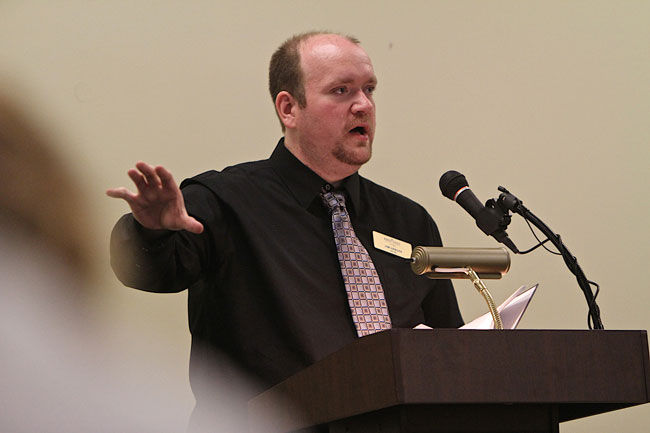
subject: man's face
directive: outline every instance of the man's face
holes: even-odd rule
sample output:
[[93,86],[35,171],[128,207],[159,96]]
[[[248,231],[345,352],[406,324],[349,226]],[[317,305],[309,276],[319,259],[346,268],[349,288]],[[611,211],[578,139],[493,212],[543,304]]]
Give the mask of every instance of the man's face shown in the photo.
[[319,35],[306,40],[300,47],[306,102],[306,106],[298,109],[296,120],[296,134],[298,144],[314,163],[324,166],[328,164],[342,164],[359,167],[370,159],[375,129],[375,104],[373,98],[373,92],[377,82],[371,61],[362,48],[342,37],[335,35]]

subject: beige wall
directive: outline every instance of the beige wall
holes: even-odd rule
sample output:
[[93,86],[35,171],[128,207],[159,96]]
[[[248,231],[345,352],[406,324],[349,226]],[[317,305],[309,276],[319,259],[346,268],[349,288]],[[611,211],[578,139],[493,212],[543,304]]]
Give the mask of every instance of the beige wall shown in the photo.
[[[481,200],[498,196],[496,187],[503,184],[522,199],[527,206],[561,235],[587,275],[602,286],[599,302],[607,329],[649,329],[650,297],[645,268],[650,256],[650,202],[647,198],[650,125],[650,2],[644,1],[366,1],[157,1],[4,1],[0,2],[0,89],[23,102],[37,120],[47,127],[84,186],[97,221],[97,256],[104,282],[99,291],[105,319],[120,331],[107,342],[132,357],[150,360],[152,380],[163,378],[185,398],[184,413],[190,410],[193,402],[187,383],[188,337],[184,294],[159,296],[123,289],[107,268],[107,241],[112,224],[127,207],[104,196],[105,188],[128,184],[125,172],[137,159],[165,165],[180,179],[204,170],[268,156],[280,134],[266,86],[267,62],[274,48],[290,34],[311,29],[329,29],[357,35],[373,59],[379,82],[377,93],[378,126],[373,159],[361,173],[422,203],[435,218],[448,246],[496,246],[495,242],[481,234],[464,211],[440,195],[436,181],[446,169],[463,171]],[[501,281],[488,283],[495,298],[501,301],[518,285],[541,283],[520,328],[586,329],[586,303],[573,278],[558,257],[539,251],[514,258],[511,272]],[[562,433],[596,431],[639,432],[650,423],[648,405],[563,424]],[[484,303],[469,284],[455,283],[465,319],[471,319],[484,311]],[[516,217],[510,229],[511,238],[523,249],[535,243],[524,223]]]

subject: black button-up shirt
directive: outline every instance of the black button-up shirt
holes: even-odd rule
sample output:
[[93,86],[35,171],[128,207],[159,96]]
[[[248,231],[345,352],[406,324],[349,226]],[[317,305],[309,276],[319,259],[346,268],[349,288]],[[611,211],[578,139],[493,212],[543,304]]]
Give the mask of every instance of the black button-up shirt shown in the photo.
[[[278,382],[358,338],[351,316],[338,260],[329,214],[319,194],[327,183],[286,150],[282,139],[269,159],[229,167],[220,172],[209,171],[181,183],[188,212],[204,224],[205,230],[199,235],[183,232],[155,232],[143,229],[130,214],[123,217],[113,231],[111,245],[113,269],[126,286],[154,292],[176,292],[189,288],[189,323],[192,336],[192,365],[215,356],[226,357],[260,380],[262,389]],[[373,248],[372,230],[414,245],[439,246],[441,242],[437,226],[420,205],[355,173],[340,185],[348,197],[346,201],[355,232],[371,256],[383,286],[393,327],[409,328],[421,323],[434,327],[458,327],[463,323],[450,280],[432,280],[413,274],[409,261]],[[191,375],[193,389],[199,401],[204,379],[199,377]]]

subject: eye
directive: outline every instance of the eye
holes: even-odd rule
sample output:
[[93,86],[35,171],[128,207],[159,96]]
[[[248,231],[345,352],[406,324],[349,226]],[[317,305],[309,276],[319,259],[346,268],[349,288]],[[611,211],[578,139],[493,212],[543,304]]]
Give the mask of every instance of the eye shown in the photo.
[[339,95],[342,95],[347,93],[347,88],[344,86],[340,86],[342,87],[337,87],[332,90],[332,93]]
[[370,85],[365,88],[365,92],[370,95],[372,95],[374,92],[376,88],[376,86],[374,85]]

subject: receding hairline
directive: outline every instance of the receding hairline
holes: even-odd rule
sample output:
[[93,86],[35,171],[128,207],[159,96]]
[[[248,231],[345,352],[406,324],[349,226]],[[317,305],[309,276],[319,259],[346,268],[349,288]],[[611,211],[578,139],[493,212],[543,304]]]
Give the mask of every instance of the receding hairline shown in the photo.
[[351,36],[334,33],[316,33],[302,39],[297,43],[296,48],[301,67],[305,52],[304,49],[313,49],[317,47],[330,45],[335,46],[340,46],[341,42],[346,43],[346,42],[356,47],[365,53],[365,50],[361,46],[359,40]]
[[334,32],[310,32],[298,35],[297,34],[298,42],[298,46],[301,46],[315,39],[330,39],[343,40],[353,44],[359,46],[361,45],[360,40],[353,36]]
[[[299,53],[298,58],[303,87],[306,83],[308,72],[314,72],[314,66],[310,63],[315,61],[317,66],[323,61],[327,62],[330,59],[334,59],[343,56],[347,58],[349,51],[347,50],[352,50],[359,59],[367,62],[372,70],[372,77],[369,81],[376,84],[377,80],[370,57],[363,47],[358,43],[350,40],[343,35],[335,34],[326,34],[322,35],[315,35],[302,43],[296,46]],[[338,73],[342,75],[324,77],[333,83],[350,83],[356,80],[356,77],[342,73]],[[310,64],[308,68],[307,60],[309,59]],[[341,43],[347,41],[347,44]],[[320,66],[315,69],[318,70]]]
[[295,40],[300,45],[314,38],[319,37],[328,37],[339,38],[344,39],[356,45],[360,45],[361,43],[359,39],[354,36],[337,32],[327,31],[310,31],[307,32],[296,34],[289,38],[287,41],[291,40]]

